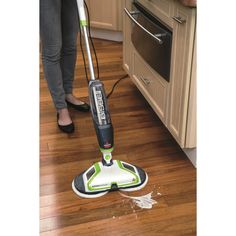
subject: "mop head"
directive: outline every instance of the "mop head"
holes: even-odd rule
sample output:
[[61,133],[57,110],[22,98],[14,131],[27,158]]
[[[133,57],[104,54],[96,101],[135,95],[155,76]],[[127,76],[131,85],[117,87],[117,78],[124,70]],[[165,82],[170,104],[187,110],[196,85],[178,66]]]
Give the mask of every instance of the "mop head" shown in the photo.
[[72,183],[72,187],[75,193],[81,197],[88,198],[94,198],[99,197],[104,195],[110,191],[118,190],[127,191],[135,191],[140,189],[144,187],[148,181],[148,177],[146,173],[142,169],[138,167],[122,161],[117,160],[113,160],[113,164],[109,166],[103,165],[103,162],[97,162],[86,171],[75,177]]

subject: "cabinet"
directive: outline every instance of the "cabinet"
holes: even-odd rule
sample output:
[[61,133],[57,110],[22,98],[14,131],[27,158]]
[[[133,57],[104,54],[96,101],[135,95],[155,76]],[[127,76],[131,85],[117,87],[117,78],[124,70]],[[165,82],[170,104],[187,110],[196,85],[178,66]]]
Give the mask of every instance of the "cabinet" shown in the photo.
[[140,0],[137,2],[139,2],[145,7],[151,11],[154,15],[158,16],[159,19],[166,24],[172,27],[173,27],[173,21],[171,17],[172,17],[174,13],[173,11],[174,11],[173,7],[174,3],[175,0]]
[[[131,55],[132,51],[131,34],[131,22],[127,15],[126,15],[124,11],[123,12],[123,67],[125,71],[129,74],[131,74],[132,73],[131,68]],[[124,0],[125,4],[124,5],[130,12],[131,10],[132,0]]]
[[[132,23],[128,17],[124,12],[124,16],[123,24],[124,22],[123,31],[123,35],[124,39],[123,44],[123,66],[126,71],[130,76],[132,80],[149,103],[157,114],[164,124],[166,124],[167,101],[168,89],[168,82],[165,80],[157,73],[146,63],[135,49],[131,41],[131,37]],[[132,0],[125,0],[125,6],[130,12],[132,9]]]
[[193,56],[192,70],[191,75],[190,90],[190,94],[188,106],[187,124],[186,137],[186,141],[185,146],[189,148],[193,148],[196,147],[196,128],[197,124],[196,119],[196,40],[195,40]]
[[187,120],[189,99],[190,95],[195,96],[194,94],[189,94],[191,77],[193,56],[193,49],[195,34],[195,9],[188,8],[181,5],[180,3],[176,2],[174,6],[174,16],[177,20],[173,20],[173,33],[172,56],[172,61],[171,80],[169,89],[168,124],[169,129],[172,134],[179,143],[181,147],[186,147],[186,138]]
[[[153,109],[165,125],[182,148],[196,147],[196,85],[196,62],[194,50],[196,9],[185,7],[176,0],[138,0],[142,5],[148,9],[162,21],[171,28],[173,36],[172,41],[170,83],[167,82],[145,62],[132,45],[131,38],[132,24],[129,19],[124,13],[123,30],[124,36],[123,49],[124,53],[123,62],[123,67],[130,76],[132,80],[152,107]],[[125,0],[125,7],[131,12],[132,0]]]
[[132,55],[133,66],[132,67],[132,79],[143,95],[152,107],[153,109],[165,125],[166,121],[166,108],[167,96],[168,82],[163,79],[160,75],[156,73],[150,68],[148,64],[146,64],[135,50],[133,50]]
[[117,0],[86,0],[89,9],[90,15],[90,22],[92,27],[102,29],[112,30],[121,31],[122,29],[122,7],[123,1]]

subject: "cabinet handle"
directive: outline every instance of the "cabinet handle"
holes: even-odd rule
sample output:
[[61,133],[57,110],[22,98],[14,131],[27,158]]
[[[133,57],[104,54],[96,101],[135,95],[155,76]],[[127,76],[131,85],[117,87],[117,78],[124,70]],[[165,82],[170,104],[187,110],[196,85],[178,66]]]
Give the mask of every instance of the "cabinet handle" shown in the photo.
[[141,13],[138,11],[130,11],[129,13],[132,15],[137,15]]
[[181,16],[175,16],[171,18],[173,19],[179,23],[181,24],[186,23],[186,20],[181,18]]
[[150,81],[148,79],[141,76],[140,77],[140,78],[145,85],[149,85],[150,83]]
[[143,30],[152,37],[160,43],[158,44],[162,44],[163,42],[162,40],[150,32],[137,21],[133,16],[133,14],[137,14],[138,13],[130,12],[126,9],[128,8],[124,8],[124,10],[125,12],[132,21]]

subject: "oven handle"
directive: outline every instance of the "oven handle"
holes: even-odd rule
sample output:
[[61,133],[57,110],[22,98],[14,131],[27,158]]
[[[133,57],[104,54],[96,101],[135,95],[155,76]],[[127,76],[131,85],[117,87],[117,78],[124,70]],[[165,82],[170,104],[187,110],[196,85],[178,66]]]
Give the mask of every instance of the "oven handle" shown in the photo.
[[163,42],[162,40],[153,34],[144,27],[131,15],[136,14],[138,13],[136,12],[134,12],[130,13],[127,8],[124,8],[125,13],[126,13],[133,22],[148,34],[152,37],[160,43],[158,44],[162,44]]

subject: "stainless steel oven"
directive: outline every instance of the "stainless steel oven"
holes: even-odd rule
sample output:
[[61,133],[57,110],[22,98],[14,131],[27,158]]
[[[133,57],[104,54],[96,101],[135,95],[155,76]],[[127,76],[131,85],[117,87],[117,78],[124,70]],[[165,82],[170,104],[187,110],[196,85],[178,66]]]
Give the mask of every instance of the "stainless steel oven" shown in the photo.
[[138,52],[147,63],[167,81],[169,82],[170,78],[171,57],[172,39],[172,31],[165,25],[155,16],[138,2],[135,1],[133,4],[133,11],[129,11],[125,9],[126,14],[129,16],[133,23],[131,39],[134,46]]

